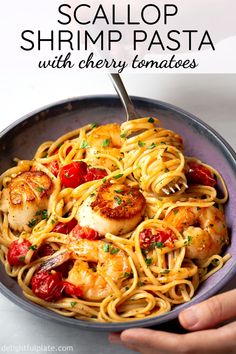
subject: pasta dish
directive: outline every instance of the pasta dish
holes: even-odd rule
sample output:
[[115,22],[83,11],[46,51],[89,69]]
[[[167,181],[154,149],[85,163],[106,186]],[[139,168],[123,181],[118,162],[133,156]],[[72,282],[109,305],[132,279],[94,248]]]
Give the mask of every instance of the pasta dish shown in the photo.
[[1,189],[0,204],[0,258],[9,276],[16,278],[26,298],[61,315],[89,321],[117,322],[130,321],[161,315],[169,311],[176,305],[189,301],[194,295],[199,284],[221,268],[231,255],[222,253],[229,242],[223,207],[229,196],[222,176],[212,167],[194,157],[185,156],[181,136],[161,126],[157,118],[145,117],[118,124],[98,125],[94,123],[67,133],[54,141],[46,141],[39,146],[32,160],[15,159],[15,165],[0,176]]

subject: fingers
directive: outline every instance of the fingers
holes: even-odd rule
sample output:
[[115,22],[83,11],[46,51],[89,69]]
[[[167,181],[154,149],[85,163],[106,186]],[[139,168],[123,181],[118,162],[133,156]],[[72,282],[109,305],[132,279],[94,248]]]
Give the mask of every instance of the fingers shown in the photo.
[[179,335],[156,331],[147,329],[136,328],[132,329],[126,330],[121,333],[112,333],[109,337],[109,341],[113,344],[118,344],[123,345],[130,349],[137,351],[141,353],[150,354],[157,354],[162,353],[162,351],[166,346],[168,341],[168,350],[172,353],[177,353],[176,348],[177,343],[178,345]]
[[[145,329],[131,329],[123,331],[121,334],[115,334],[117,344],[122,344],[127,347],[143,354],[178,354],[182,353],[189,354],[209,354],[236,353],[236,322],[235,322],[218,329],[188,333],[182,335]],[[112,343],[113,334],[110,337]]]
[[179,316],[179,321],[183,327],[189,330],[199,330],[208,328],[212,328],[226,320],[233,319],[236,315],[236,290],[233,290],[213,297],[199,304],[193,306],[181,312]]

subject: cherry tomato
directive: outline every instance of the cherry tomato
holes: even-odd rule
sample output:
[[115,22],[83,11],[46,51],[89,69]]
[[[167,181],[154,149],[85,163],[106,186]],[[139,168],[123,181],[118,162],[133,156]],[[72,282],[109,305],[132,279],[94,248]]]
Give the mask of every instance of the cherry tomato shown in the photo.
[[107,176],[107,174],[106,170],[98,168],[88,168],[87,173],[85,176],[85,180],[86,182],[96,180],[101,179]]
[[64,288],[64,292],[68,295],[74,295],[78,297],[82,297],[82,293],[83,294],[81,289],[79,288],[81,287],[76,286],[73,284],[69,282],[65,281],[63,282]]
[[152,234],[152,230],[150,229],[143,229],[145,230],[141,231],[139,236],[140,240],[140,246],[141,248],[146,250],[150,248],[151,244],[155,243],[156,242],[162,243],[163,245],[167,247],[172,248],[174,247],[174,243],[173,242],[176,238],[172,231],[170,230],[162,231],[164,230],[159,230],[155,233],[157,234]]
[[81,227],[80,225],[76,225],[73,229],[72,232],[73,236],[79,239],[82,238],[82,239],[97,240],[101,238],[101,235],[96,231],[88,227]]
[[64,234],[69,234],[72,229],[77,225],[77,220],[73,218],[72,220],[67,223],[64,223],[60,222],[56,225],[52,231],[55,232],[61,233]]
[[69,146],[66,150],[66,154],[67,156],[72,149],[72,146]]
[[58,161],[54,160],[49,163],[45,164],[46,167],[51,171],[53,175],[57,177],[59,172],[59,165]]
[[39,248],[37,253],[39,257],[43,257],[52,255],[55,252],[51,245],[47,243],[44,244],[39,247],[41,248]]
[[152,235],[152,233],[151,229],[144,229],[144,230],[140,232],[139,237],[140,243],[140,247],[143,249],[148,249],[150,247],[151,243],[155,242],[154,241],[154,235]]
[[154,242],[160,242],[164,244],[164,246],[171,248],[175,247],[174,246],[174,242],[173,242],[176,238],[173,232],[170,230],[162,231],[164,230],[160,230],[156,232],[158,233],[154,236]]
[[61,273],[61,274],[63,278],[67,278],[68,276],[69,271],[70,271],[73,266],[73,261],[71,260],[69,260],[56,267],[55,268],[56,271],[60,273]]
[[55,301],[61,298],[62,297],[63,285],[62,277],[60,273],[54,271],[51,273],[47,271],[41,271],[43,272],[38,271],[32,278],[31,283],[33,293],[38,297],[46,301]]
[[25,240],[21,242],[20,242],[17,240],[16,240],[11,243],[11,244],[8,251],[8,261],[11,266],[23,265],[24,264],[24,260],[27,253],[31,244],[29,241]]
[[195,162],[189,162],[187,166],[188,168],[188,170],[186,174],[187,179],[189,184],[200,184],[209,186],[213,186],[212,187],[216,185],[216,181],[211,171],[204,166]]
[[85,182],[84,178],[87,172],[87,164],[84,162],[80,161],[76,161],[62,167],[59,172],[62,185],[65,187],[75,188]]

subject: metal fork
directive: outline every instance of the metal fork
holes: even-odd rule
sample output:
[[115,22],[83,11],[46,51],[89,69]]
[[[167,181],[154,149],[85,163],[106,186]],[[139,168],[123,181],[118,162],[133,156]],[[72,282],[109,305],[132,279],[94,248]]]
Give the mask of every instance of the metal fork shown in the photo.
[[[117,93],[120,98],[124,108],[126,112],[127,121],[130,120],[143,117],[137,113],[133,104],[128,94],[121,78],[119,74],[115,73],[109,73],[110,77],[114,87]],[[167,195],[169,195],[172,193],[176,193],[176,192],[181,190],[181,187],[178,183],[174,183],[176,184],[170,186],[166,186],[162,188],[162,192]],[[185,181],[181,179],[179,182],[180,183],[186,188],[188,188],[188,186]]]

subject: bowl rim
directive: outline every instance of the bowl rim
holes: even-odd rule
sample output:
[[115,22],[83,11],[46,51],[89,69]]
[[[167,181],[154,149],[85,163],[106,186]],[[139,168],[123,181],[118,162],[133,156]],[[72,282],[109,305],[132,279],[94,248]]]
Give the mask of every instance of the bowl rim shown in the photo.
[[[186,308],[202,301],[212,296],[218,292],[232,279],[236,272],[236,260],[231,266],[228,272],[220,283],[216,284],[206,293],[199,296],[197,300],[193,298],[190,302],[179,305],[168,313],[161,315],[144,319],[124,322],[94,322],[84,321],[73,318],[67,318],[27,300],[26,298],[22,298],[17,295],[0,282],[0,291],[4,296],[17,305],[37,316],[45,319],[66,325],[72,326],[76,326],[81,329],[100,331],[118,331],[130,328],[139,327],[147,327],[159,325],[172,320],[176,319],[183,307]],[[160,109],[164,109],[180,115],[184,120],[191,121],[196,125],[204,129],[207,135],[212,137],[217,143],[222,152],[226,154],[226,158],[231,167],[236,171],[236,154],[231,146],[222,136],[206,123],[192,114],[176,106],[159,100],[137,96],[131,96],[132,101],[136,104],[152,104]],[[31,112],[16,120],[4,129],[0,134],[0,140],[9,132],[13,129],[20,126],[24,123],[30,121],[32,117],[43,111],[51,109],[57,106],[64,106],[74,102],[89,101],[120,101],[117,95],[89,95],[87,96],[81,96],[63,99],[43,106]]]

